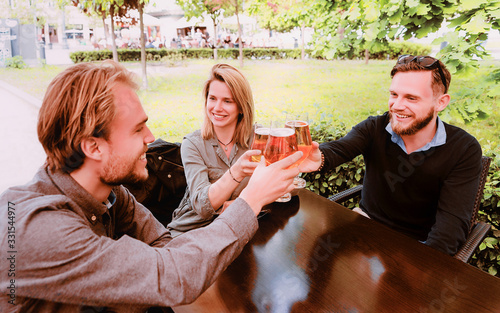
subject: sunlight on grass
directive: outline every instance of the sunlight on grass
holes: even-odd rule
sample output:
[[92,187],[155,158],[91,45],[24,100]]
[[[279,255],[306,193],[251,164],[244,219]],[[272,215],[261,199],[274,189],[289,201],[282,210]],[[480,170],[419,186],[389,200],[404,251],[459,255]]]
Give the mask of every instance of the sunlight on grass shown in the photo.
[[0,68],[0,80],[1,80],[16,87],[41,100],[42,99],[51,80],[67,66],[44,66],[46,67],[33,68],[29,68],[21,70],[10,68]]
[[[317,121],[324,115],[343,122],[349,128],[371,115],[381,114],[387,110],[388,90],[390,83],[390,71],[395,61],[370,61],[368,65],[361,61],[282,60],[264,61],[245,60],[244,66],[241,70],[249,81],[253,91],[256,111],[256,121],[264,120],[290,112],[308,112],[312,122]],[[169,67],[159,64],[148,64],[148,78],[149,90],[139,90],[139,96],[149,117],[148,125],[156,137],[169,141],[182,141],[183,136],[201,127],[203,115],[203,105],[202,88],[215,61],[211,60],[188,60],[175,67]],[[42,99],[50,80],[68,66],[47,66],[23,70],[0,69],[0,79],[21,89],[38,98]],[[477,137],[481,141],[492,140],[497,142],[500,135],[500,117],[495,104],[492,115],[483,120],[478,120],[466,125],[458,125]],[[453,77],[451,88],[451,95],[464,86],[473,86],[475,78],[466,78]],[[139,63],[123,63],[126,67],[137,73],[141,73]],[[218,60],[232,65],[238,68],[240,63],[236,60]],[[477,75],[485,75],[482,71]]]
[[[362,61],[320,61],[316,60],[302,61],[246,61],[242,71],[249,81],[253,92],[256,112],[256,121],[264,120],[290,112],[308,112],[313,121],[323,113],[331,114],[334,118],[344,120],[347,125],[352,125],[354,121],[359,121],[370,114],[377,114],[386,110],[387,92],[390,81],[387,72],[391,62],[374,62],[366,66]],[[151,90],[139,92],[150,119],[149,126],[157,137],[172,141],[180,141],[184,135],[200,128],[203,116],[203,106],[202,87],[214,62],[213,60],[189,61],[189,67],[167,68],[161,73],[150,74],[149,82]],[[238,67],[237,60],[223,60],[233,66]],[[373,99],[379,99],[375,103]]]

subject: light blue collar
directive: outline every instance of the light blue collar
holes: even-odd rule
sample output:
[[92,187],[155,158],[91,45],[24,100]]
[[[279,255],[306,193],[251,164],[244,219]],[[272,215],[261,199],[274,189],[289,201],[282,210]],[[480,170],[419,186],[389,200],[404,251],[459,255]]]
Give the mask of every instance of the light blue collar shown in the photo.
[[114,192],[112,191],[111,191],[108,197],[104,203],[107,207],[109,209],[115,204],[116,200],[116,196]]
[[[437,124],[438,126],[435,135],[432,140],[421,148],[413,152],[426,151],[433,147],[437,147],[446,143],[446,138],[447,138],[445,129],[444,124],[438,116],[437,119]],[[390,123],[390,121],[386,127],[386,131],[391,135],[391,141],[397,144],[404,152],[408,154],[403,139],[393,131]]]

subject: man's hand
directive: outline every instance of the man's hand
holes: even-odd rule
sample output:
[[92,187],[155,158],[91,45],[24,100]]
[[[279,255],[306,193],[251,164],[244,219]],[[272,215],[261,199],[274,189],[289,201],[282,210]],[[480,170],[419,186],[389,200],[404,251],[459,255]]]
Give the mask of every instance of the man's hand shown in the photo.
[[222,214],[228,206],[232,204],[235,201],[233,200],[227,200],[229,201],[225,201],[223,205],[222,209],[219,209],[221,210],[216,213]]
[[319,145],[318,143],[313,141],[312,144],[312,148],[308,157],[299,165],[299,169],[301,173],[313,172],[318,170],[321,164],[321,153],[319,149]]
[[301,158],[302,152],[300,151],[268,166],[265,166],[265,160],[263,156],[257,167],[253,173],[246,188],[241,192],[240,197],[248,203],[256,215],[258,214],[263,206],[274,201],[284,194],[294,189],[293,178],[300,173],[297,166],[291,166]]

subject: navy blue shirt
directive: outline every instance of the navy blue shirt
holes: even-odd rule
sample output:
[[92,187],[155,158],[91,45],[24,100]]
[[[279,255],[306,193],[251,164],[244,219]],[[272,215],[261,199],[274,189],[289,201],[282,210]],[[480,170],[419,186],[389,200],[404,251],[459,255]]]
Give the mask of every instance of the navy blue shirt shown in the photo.
[[370,117],[357,125],[344,137],[338,140],[321,144],[320,148],[325,157],[324,171],[331,170],[337,166],[359,155],[363,155],[366,166],[360,206],[371,218],[443,252],[451,255],[455,254],[459,246],[465,241],[468,231],[472,209],[480,177],[482,152],[479,144],[475,138],[460,128],[444,123],[445,143],[430,146],[408,154],[396,143],[391,140],[392,135],[385,129],[390,120],[387,112],[380,116]]

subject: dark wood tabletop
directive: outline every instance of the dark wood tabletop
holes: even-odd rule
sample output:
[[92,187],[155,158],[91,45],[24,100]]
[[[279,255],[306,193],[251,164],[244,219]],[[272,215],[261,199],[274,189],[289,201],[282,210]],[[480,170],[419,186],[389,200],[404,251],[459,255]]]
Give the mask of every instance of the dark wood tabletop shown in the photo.
[[192,304],[173,308],[176,313],[247,312],[272,312],[277,313],[300,312],[377,312],[500,312],[500,279],[442,253],[307,190],[302,190],[287,203],[274,203],[266,207],[270,212],[259,219],[259,230],[240,255],[208,290]]

